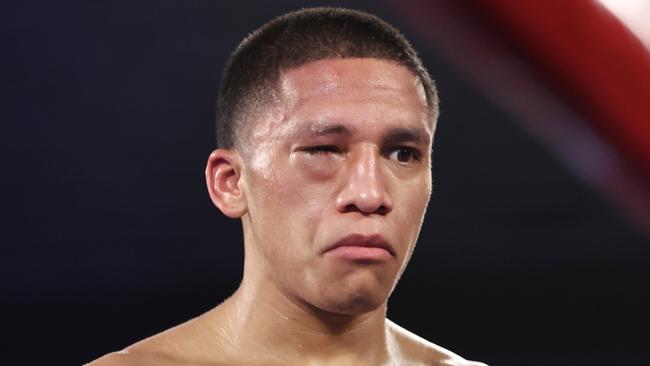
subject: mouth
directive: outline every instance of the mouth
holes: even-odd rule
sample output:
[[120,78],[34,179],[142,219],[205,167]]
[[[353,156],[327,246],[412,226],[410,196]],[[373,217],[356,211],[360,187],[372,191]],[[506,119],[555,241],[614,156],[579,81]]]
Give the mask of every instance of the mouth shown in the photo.
[[377,262],[386,261],[395,257],[395,251],[391,244],[379,235],[353,234],[346,236],[324,250],[324,255],[344,260],[370,262]]

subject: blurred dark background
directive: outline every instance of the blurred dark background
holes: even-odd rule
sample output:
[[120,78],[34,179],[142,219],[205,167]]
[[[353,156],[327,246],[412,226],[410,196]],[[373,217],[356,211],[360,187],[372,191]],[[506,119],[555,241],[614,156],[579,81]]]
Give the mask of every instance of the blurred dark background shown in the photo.
[[[0,270],[6,365],[81,364],[210,310],[235,290],[240,279],[243,257],[239,222],[226,219],[210,204],[202,174],[208,154],[214,147],[215,98],[222,67],[233,48],[250,31],[276,15],[312,4],[298,1],[252,2],[140,0],[136,1],[5,1],[0,6],[3,82],[0,132],[2,143],[0,193],[2,213]],[[452,53],[420,31],[394,2],[318,2],[367,10],[395,24],[413,42],[439,87],[443,107],[434,149],[434,193],[414,258],[389,303],[389,318],[413,331],[464,356],[494,365],[650,365],[648,295],[650,241],[642,226],[580,174],[547,141],[538,137],[507,104],[499,103]],[[545,87],[556,106],[562,103],[562,96]]]

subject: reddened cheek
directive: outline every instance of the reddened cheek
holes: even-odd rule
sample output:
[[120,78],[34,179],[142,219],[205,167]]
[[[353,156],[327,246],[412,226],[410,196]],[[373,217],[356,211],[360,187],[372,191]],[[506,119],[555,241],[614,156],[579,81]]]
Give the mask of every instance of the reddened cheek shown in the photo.
[[297,152],[291,155],[291,164],[298,175],[305,179],[309,180],[318,181],[325,180],[334,176],[340,167],[341,163],[341,159],[337,157],[326,154],[321,154],[313,155],[302,152]]

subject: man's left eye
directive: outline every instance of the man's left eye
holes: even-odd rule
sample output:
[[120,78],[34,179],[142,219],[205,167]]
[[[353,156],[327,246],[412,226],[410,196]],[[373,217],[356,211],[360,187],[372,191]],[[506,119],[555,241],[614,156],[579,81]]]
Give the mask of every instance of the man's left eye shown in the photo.
[[419,154],[415,149],[408,147],[400,146],[393,149],[389,154],[389,158],[403,164],[409,163],[413,160],[419,160]]

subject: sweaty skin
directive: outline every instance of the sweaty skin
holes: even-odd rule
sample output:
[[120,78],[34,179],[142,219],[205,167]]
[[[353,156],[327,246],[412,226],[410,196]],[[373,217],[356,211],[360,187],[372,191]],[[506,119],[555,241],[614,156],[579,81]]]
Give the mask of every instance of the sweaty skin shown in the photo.
[[242,148],[213,151],[206,167],[208,190],[215,205],[228,217],[241,218],[244,234],[245,259],[243,280],[236,293],[217,307],[194,319],[92,362],[92,366],[123,365],[431,365],[479,366],[483,364],[466,360],[409,332],[386,319],[386,304],[414,249],[431,192],[431,146],[434,128],[421,82],[408,69],[392,62],[370,58],[318,60],[282,73],[279,83],[279,98],[240,141]]

